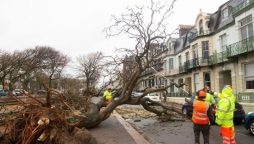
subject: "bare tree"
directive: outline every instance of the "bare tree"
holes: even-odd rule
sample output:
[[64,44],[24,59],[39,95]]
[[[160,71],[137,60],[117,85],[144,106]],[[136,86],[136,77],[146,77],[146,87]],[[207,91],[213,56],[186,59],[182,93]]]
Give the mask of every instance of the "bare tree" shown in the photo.
[[33,51],[15,51],[12,53],[2,53],[1,57],[0,55],[1,63],[1,79],[2,83],[6,80],[8,79],[10,81],[9,84],[9,89],[11,90],[13,89],[12,84],[19,80],[26,75],[31,75],[31,72],[36,70],[39,66],[39,63],[35,62],[34,59],[32,52]]
[[[48,78],[48,84],[43,83],[45,88],[48,90],[50,88],[52,88],[52,81],[55,80],[59,80],[62,72],[64,68],[67,64],[69,61],[69,57],[68,59],[67,55],[62,54],[61,52],[54,49],[50,47],[36,47],[37,50],[39,55],[42,57],[42,61],[41,65],[42,69],[42,73],[46,74]],[[48,91],[46,99],[47,103],[46,105],[50,106],[50,94]]]
[[70,97],[79,96],[80,92],[79,90],[83,88],[84,79],[83,81],[83,79],[73,78],[72,77],[68,75],[65,75],[61,77],[60,82],[60,86],[62,87],[63,91],[64,94],[69,96]]
[[37,48],[39,54],[40,54],[42,59],[42,63],[41,68],[42,66],[42,70],[47,76],[48,74],[48,88],[51,88],[52,86],[52,81],[55,80],[59,79],[64,68],[67,64],[69,62],[69,58],[65,55],[61,53],[61,52],[54,49],[50,47],[36,47],[36,50]]
[[[75,109],[66,102],[66,98],[59,94],[58,95],[60,99],[57,104],[61,103],[65,105],[65,109],[68,109],[74,113],[73,117],[78,120],[70,126],[84,127],[93,127],[99,124],[110,116],[110,115],[116,107],[123,104],[142,105],[147,110],[155,113],[159,115],[167,114],[169,110],[173,109],[144,97],[149,93],[162,91],[166,91],[170,86],[183,87],[180,85],[173,83],[162,88],[145,88],[142,95],[138,97],[132,97],[132,91],[140,81],[144,73],[148,69],[153,68],[154,64],[157,60],[154,56],[152,49],[153,45],[158,45],[165,40],[167,36],[166,27],[167,26],[166,21],[171,14],[174,4],[176,0],[173,0],[170,4],[158,2],[156,3],[152,0],[148,7],[143,6],[143,7],[128,8],[126,13],[123,14],[119,17],[113,16],[114,21],[112,25],[105,29],[108,36],[116,36],[121,34],[125,34],[136,41],[135,49],[119,49],[127,55],[131,57],[132,70],[128,75],[128,79],[123,79],[124,81],[120,86],[120,88],[115,90],[114,95],[115,98],[106,107],[102,109],[105,104],[103,97],[92,97],[89,103],[85,106],[86,110],[81,110],[81,113],[75,113]],[[60,54],[51,48],[47,47],[42,47],[41,50],[45,52],[45,59],[43,59],[44,72],[48,74],[50,80],[57,77],[56,73],[60,72],[67,62],[66,58],[62,58],[61,54]],[[107,67],[114,68],[109,70],[111,73],[123,78],[123,73],[119,70],[119,66],[124,62],[124,58],[118,58],[112,57],[112,61],[107,63]],[[101,56],[96,54],[92,60],[92,66],[86,65],[89,63],[89,59],[84,65],[85,68],[89,68],[92,72],[91,74],[96,74],[96,76],[90,75],[90,70],[87,76],[94,78],[99,75],[96,71],[97,63]],[[49,101],[50,96],[48,92],[46,101],[47,101],[46,107],[51,108],[51,104]],[[163,109],[157,109],[149,105],[150,103],[159,105]],[[86,58],[80,62],[86,62]],[[58,65],[59,61],[64,65]],[[53,91],[55,94],[57,91]],[[86,70],[84,70],[85,75]],[[92,82],[90,81],[88,85]],[[52,91],[50,88],[49,91]]]
[[11,54],[3,51],[1,51],[0,54],[0,80],[3,87],[5,86],[5,82],[6,78],[8,75],[11,68],[12,58]]
[[94,93],[94,92],[90,91],[95,89],[96,82],[99,80],[102,68],[101,59],[102,61],[103,56],[101,52],[97,52],[95,53],[91,53],[87,55],[80,56],[77,58],[79,65],[79,69],[78,67],[79,73],[80,71],[79,77],[84,78],[86,84],[85,85],[85,94],[88,95]]
[[[168,107],[160,103],[155,102],[145,97],[148,93],[154,92],[165,91],[171,86],[174,85],[178,87],[183,87],[175,83],[171,83],[170,85],[163,88],[148,88],[143,90],[144,93],[139,97],[132,97],[132,92],[134,88],[138,84],[140,79],[142,78],[142,74],[149,68],[153,66],[156,60],[153,56],[155,55],[151,50],[153,46],[159,44],[164,41],[167,36],[166,27],[167,26],[166,21],[171,14],[175,1],[173,0],[170,4],[158,2],[156,3],[152,0],[151,1],[150,6],[146,7],[145,6],[141,7],[136,6],[135,8],[128,8],[126,13],[123,14],[119,17],[113,16],[114,21],[112,25],[105,29],[108,36],[116,36],[121,34],[125,34],[136,41],[135,47],[133,50],[129,49],[119,49],[127,54],[132,57],[132,70],[127,79],[121,86],[121,88],[116,90],[113,97],[118,97],[115,99],[113,99],[109,105],[107,105],[105,109],[100,109],[103,105],[103,98],[93,98],[91,104],[87,107],[89,108],[84,115],[86,115],[85,118],[83,116],[77,125],[77,126],[82,127],[92,127],[97,125],[104,120],[107,119],[114,109],[118,106],[124,104],[129,104],[136,105],[141,104],[145,109],[153,112],[159,115],[167,113]],[[110,62],[111,66],[117,69],[114,69],[114,73],[119,76],[122,76],[122,74],[119,70],[119,66],[124,60],[124,58],[111,58],[114,60]],[[155,107],[149,107],[148,103],[155,103],[159,105],[163,108],[162,110],[153,108]],[[147,12],[149,13],[147,18],[146,16]]]

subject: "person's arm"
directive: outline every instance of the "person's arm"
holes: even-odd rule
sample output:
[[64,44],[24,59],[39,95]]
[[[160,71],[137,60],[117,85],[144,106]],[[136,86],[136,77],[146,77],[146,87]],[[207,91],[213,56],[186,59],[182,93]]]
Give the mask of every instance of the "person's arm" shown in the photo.
[[106,97],[107,93],[107,92],[106,90],[103,94],[103,97]]
[[211,103],[214,104],[216,104],[216,101],[213,95],[210,94],[211,99]]
[[214,121],[213,120],[212,107],[213,106],[209,106],[208,110],[207,111],[207,115],[209,119],[210,122]]

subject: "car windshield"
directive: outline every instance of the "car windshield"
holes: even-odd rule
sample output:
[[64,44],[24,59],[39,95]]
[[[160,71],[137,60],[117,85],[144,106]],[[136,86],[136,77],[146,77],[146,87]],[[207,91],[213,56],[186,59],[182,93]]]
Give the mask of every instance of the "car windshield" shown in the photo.
[[132,92],[132,96],[137,97],[142,95],[144,93],[138,92]]
[[149,96],[157,96],[157,94],[155,93],[149,93]]

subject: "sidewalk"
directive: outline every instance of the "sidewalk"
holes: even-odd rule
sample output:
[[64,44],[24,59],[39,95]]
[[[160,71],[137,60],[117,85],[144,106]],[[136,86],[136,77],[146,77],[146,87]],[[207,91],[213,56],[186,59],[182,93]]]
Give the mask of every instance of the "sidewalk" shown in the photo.
[[[173,102],[174,103],[181,104],[181,105],[185,103],[185,97],[167,97],[167,102]],[[252,112],[254,108],[254,104],[252,103],[247,103],[241,102],[239,103],[243,106],[243,110],[244,109],[246,113],[251,112]]]
[[97,127],[89,130],[91,133],[96,139],[98,143],[99,144],[151,144],[146,140],[145,140],[143,136],[138,133],[133,127],[122,118],[119,114],[115,113],[108,118],[108,119],[104,121]]

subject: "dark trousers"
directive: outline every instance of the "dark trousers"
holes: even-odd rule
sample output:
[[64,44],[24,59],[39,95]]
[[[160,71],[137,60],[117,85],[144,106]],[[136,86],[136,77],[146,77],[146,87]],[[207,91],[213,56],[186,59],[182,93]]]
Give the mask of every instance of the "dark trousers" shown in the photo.
[[208,124],[203,125],[205,124],[195,124],[194,122],[193,130],[194,128],[195,143],[196,144],[200,144],[200,133],[201,131],[203,136],[204,142],[204,144],[209,144],[209,137],[210,125]]

